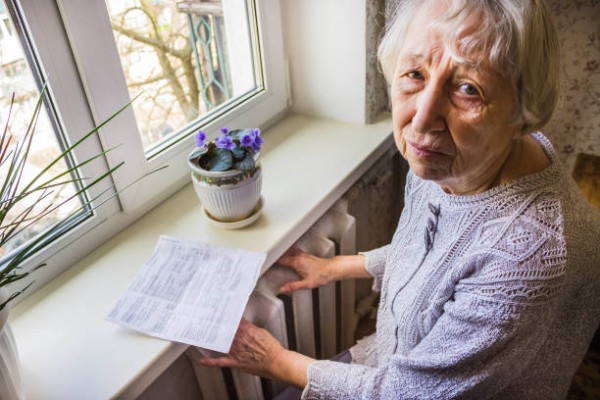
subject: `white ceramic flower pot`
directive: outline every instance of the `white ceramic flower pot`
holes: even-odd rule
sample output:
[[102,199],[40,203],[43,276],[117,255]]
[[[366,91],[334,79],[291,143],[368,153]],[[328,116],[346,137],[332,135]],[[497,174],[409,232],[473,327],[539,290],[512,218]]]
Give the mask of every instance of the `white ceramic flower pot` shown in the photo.
[[[19,400],[25,398],[21,382],[20,367],[16,345],[10,326],[8,323],[9,307],[5,307],[0,313],[0,399],[5,400]],[[3,303],[8,297],[8,293],[5,288],[0,288],[0,303]]]
[[213,220],[224,222],[234,222],[247,219],[256,212],[261,198],[262,176],[262,169],[258,163],[257,168],[253,173],[234,170],[219,172],[213,172],[202,169],[190,160],[189,164],[192,171],[191,175],[195,190],[205,210]]

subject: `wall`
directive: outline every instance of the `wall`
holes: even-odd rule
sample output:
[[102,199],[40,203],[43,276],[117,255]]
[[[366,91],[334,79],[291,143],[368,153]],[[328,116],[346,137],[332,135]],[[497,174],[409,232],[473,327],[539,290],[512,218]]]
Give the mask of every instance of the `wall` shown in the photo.
[[365,61],[364,63],[366,9],[364,0],[282,0],[282,22],[284,33],[285,52],[289,60],[289,73],[291,86],[292,108],[295,112],[349,122],[364,123],[365,75]]
[[387,106],[386,87],[378,69],[375,57],[376,43],[383,26],[383,0],[282,0],[282,22],[284,29],[284,40],[289,67],[290,88],[292,100],[292,110],[299,113],[353,123],[369,123]]
[[369,123],[373,122],[380,113],[388,110],[387,84],[380,70],[377,58],[377,47],[380,39],[384,33],[386,17],[385,0],[366,0],[366,50],[365,54],[366,60],[366,80],[365,84],[366,96],[365,102],[366,122]]
[[571,171],[574,165],[578,152],[600,156],[600,2],[596,0],[547,0],[558,31],[562,55],[562,91],[559,106],[552,121],[544,130],[551,138],[561,158]]

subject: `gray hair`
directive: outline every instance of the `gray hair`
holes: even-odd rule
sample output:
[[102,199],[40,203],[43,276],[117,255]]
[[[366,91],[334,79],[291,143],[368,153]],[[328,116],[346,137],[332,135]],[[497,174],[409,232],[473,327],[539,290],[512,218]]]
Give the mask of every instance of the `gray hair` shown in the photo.
[[[466,63],[481,62],[483,57],[498,72],[512,81],[517,93],[517,105],[515,122],[520,125],[523,134],[538,130],[549,121],[557,104],[560,85],[560,67],[558,38],[548,9],[543,0],[450,0],[450,6],[444,18],[433,23],[444,25],[446,47],[457,62]],[[406,32],[411,21],[422,5],[435,0],[402,0],[392,15],[384,36],[378,48],[378,57],[386,80],[391,82]],[[479,17],[481,25],[472,35],[460,36],[465,22],[474,15]],[[479,57],[478,61],[472,58]]]

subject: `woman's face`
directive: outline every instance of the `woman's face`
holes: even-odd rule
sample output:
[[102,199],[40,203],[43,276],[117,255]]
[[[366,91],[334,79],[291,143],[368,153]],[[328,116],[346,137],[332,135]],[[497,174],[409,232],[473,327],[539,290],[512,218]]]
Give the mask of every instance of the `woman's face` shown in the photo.
[[[434,181],[442,186],[447,192],[457,194],[474,194],[485,190],[494,184],[511,150],[514,138],[520,137],[520,129],[511,122],[515,108],[515,92],[509,80],[484,63],[475,66],[459,63],[452,59],[443,43],[444,31],[431,22],[444,11],[438,2],[430,2],[421,8],[407,30],[393,79],[391,92],[395,142],[402,155],[407,159],[413,172],[421,178]],[[465,26],[464,32],[477,32],[477,18],[473,18],[471,26]]]

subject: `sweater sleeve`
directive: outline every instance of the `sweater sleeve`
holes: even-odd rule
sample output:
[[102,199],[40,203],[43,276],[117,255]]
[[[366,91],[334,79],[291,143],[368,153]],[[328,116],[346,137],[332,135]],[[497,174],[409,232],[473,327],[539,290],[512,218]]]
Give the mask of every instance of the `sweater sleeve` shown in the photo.
[[[468,398],[479,399],[492,397],[510,385],[511,381],[523,374],[529,360],[533,358],[547,335],[547,328],[553,312],[550,299],[532,301],[526,298],[519,300],[519,295],[505,290],[495,291],[494,296],[486,297],[467,288],[476,282],[471,281],[463,290],[457,290],[452,298],[444,304],[442,313],[430,330],[417,345],[405,354],[396,353],[384,364],[376,368],[353,364],[347,365],[329,361],[320,361],[312,364],[308,371],[308,383],[303,392],[303,399],[371,399],[392,398],[397,399]],[[539,290],[539,281],[530,281],[530,290]]]
[[385,267],[385,263],[389,246],[390,245],[386,245],[377,249],[365,252],[360,252],[365,258],[365,268],[368,273],[374,277],[373,290],[378,291],[378,293],[381,289],[381,285]]

